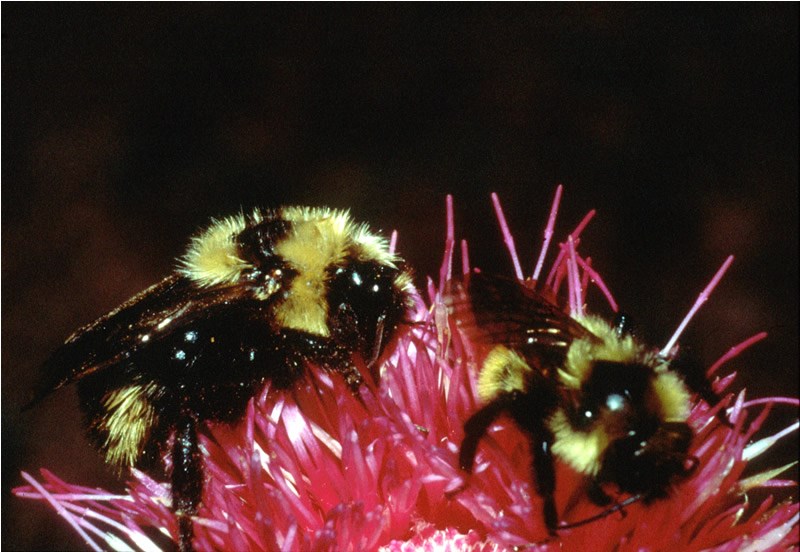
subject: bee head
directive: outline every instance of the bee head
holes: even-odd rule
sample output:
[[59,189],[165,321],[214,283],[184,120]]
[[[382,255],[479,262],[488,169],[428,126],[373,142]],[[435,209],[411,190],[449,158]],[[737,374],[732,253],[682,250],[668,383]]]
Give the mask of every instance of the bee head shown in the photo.
[[692,431],[685,422],[667,422],[660,425],[649,435],[636,435],[616,440],[610,444],[603,458],[603,465],[597,479],[602,482],[608,481],[617,484],[621,491],[643,495],[646,500],[664,497],[672,483],[691,474],[697,465],[697,459],[687,454],[692,438]]
[[372,364],[381,354],[394,330],[404,317],[408,307],[407,300],[410,278],[407,273],[392,263],[375,260],[353,260],[334,268],[330,277],[328,299],[332,334],[342,341],[357,343],[356,349],[368,364]]
[[627,360],[592,360],[584,373],[586,377],[576,393],[572,405],[555,413],[549,423],[554,436],[553,452],[578,471],[592,477],[599,483],[614,483],[623,491],[640,494],[646,498],[655,498],[664,494],[672,481],[691,472],[691,458],[687,453],[691,443],[692,431],[685,421],[688,416],[689,394],[679,377],[662,365],[656,364],[646,354]]
[[597,477],[600,482],[614,482],[623,491],[642,495],[647,499],[663,497],[670,484],[675,480],[690,473],[694,466],[687,452],[691,443],[692,431],[684,421],[668,421],[675,413],[670,402],[676,398],[670,393],[677,380],[665,373],[659,373],[647,364],[597,361],[591,376],[584,386],[584,416],[595,419],[609,440],[601,459],[601,465]]

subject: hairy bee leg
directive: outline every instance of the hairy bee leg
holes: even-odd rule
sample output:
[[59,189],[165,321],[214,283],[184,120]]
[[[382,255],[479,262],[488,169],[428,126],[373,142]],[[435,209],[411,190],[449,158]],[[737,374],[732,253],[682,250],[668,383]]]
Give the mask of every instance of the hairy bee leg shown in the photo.
[[196,416],[192,413],[184,411],[180,415],[176,428],[175,439],[172,456],[172,490],[173,508],[178,519],[179,531],[179,551],[188,552],[192,551],[193,525],[191,516],[196,514],[202,498],[203,480],[202,461],[198,444]]
[[459,465],[462,470],[471,474],[479,442],[486,432],[491,423],[508,407],[507,400],[500,398],[487,404],[474,413],[467,421],[464,426],[465,436],[462,442],[459,455]]
[[367,365],[371,368],[376,364],[381,352],[383,349],[383,336],[384,332],[385,314],[378,317],[376,325],[376,330],[374,342],[372,345],[372,351],[370,357],[367,361]]

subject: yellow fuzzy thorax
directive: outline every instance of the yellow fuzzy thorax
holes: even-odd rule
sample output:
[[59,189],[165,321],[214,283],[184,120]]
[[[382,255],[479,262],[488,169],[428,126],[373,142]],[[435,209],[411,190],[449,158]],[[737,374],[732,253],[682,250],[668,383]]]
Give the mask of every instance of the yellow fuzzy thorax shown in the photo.
[[689,417],[691,406],[691,396],[689,391],[684,383],[678,375],[665,369],[656,369],[656,376],[653,381],[653,389],[660,402],[661,412],[662,417],[665,422],[685,422]]
[[[275,218],[292,223],[287,235],[278,240],[274,247],[274,253],[282,258],[296,274],[288,288],[281,290],[283,299],[276,304],[274,316],[278,327],[300,330],[316,335],[328,336],[327,280],[332,266],[342,265],[347,258],[360,261],[370,261],[394,268],[398,258],[388,251],[388,242],[382,237],[372,233],[366,225],[353,222],[348,211],[305,207],[286,207],[274,212],[255,211],[249,216],[241,214],[215,221],[193,239],[177,271],[201,287],[237,284],[243,272],[254,267],[242,258],[236,237],[248,227]],[[403,290],[412,288],[410,275],[402,271],[394,285]],[[266,299],[279,291],[276,287],[257,294],[259,299]]]
[[247,262],[240,258],[235,237],[247,227],[248,221],[243,213],[217,220],[213,219],[209,227],[192,238],[187,252],[180,261],[178,272],[191,279],[199,286],[206,287],[224,284],[232,284],[237,282],[243,270],[249,266]]
[[346,212],[325,212],[292,208],[284,211],[285,218],[295,223],[290,231],[290,235],[276,245],[275,250],[297,273],[285,295],[285,300],[276,308],[276,320],[281,327],[296,329],[323,336],[330,335],[327,323],[328,305],[325,299],[326,291],[327,267],[341,263],[346,254],[349,238],[347,232],[349,220]]
[[180,261],[178,272],[189,278],[202,287],[236,283],[243,271],[251,266],[240,257],[236,237],[250,225],[255,225],[273,216],[296,224],[293,236],[286,237],[282,242],[298,239],[300,243],[284,246],[288,254],[300,264],[313,263],[312,257],[318,255],[319,262],[335,262],[344,256],[348,247],[353,246],[357,260],[371,260],[393,267],[398,258],[388,252],[388,242],[382,237],[371,233],[367,225],[354,223],[348,211],[305,207],[286,207],[273,214],[256,210],[250,215],[239,214],[221,219],[213,219],[210,226],[193,237],[186,253]]
[[631,335],[618,336],[615,328],[599,317],[587,316],[579,321],[596,339],[591,337],[575,340],[569,348],[564,368],[559,370],[559,378],[566,387],[578,390],[590,375],[593,364],[598,361],[644,364],[653,368],[654,376],[652,383],[652,388],[659,404],[660,415],[664,421],[684,422],[688,417],[690,408],[690,393],[679,376],[669,370],[667,361],[658,357],[655,351],[647,348],[635,341]]
[[[236,215],[222,219],[212,219],[210,226],[192,238],[187,252],[180,261],[178,272],[194,281],[198,286],[207,287],[223,284],[233,284],[239,281],[239,275],[250,265],[239,257],[239,249],[236,243],[236,236],[247,227],[247,217],[241,213]],[[254,216],[259,215],[260,221],[260,215],[257,211]]]
[[593,335],[588,337],[574,340],[568,350],[564,368],[559,370],[559,376],[563,384],[570,388],[579,389],[581,385],[590,375],[593,364],[597,361],[606,361],[626,363],[644,359],[649,353],[629,335],[619,337],[614,328],[601,318],[593,316],[586,316],[578,321]]

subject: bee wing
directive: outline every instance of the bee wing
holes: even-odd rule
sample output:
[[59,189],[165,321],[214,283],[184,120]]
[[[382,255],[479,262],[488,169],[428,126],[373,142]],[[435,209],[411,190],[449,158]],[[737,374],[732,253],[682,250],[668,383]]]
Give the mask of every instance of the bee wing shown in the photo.
[[193,320],[209,307],[241,299],[241,289],[234,286],[203,288],[197,288],[188,278],[174,274],[134,296],[118,307],[97,320],[77,330],[66,341],[45,363],[42,378],[34,391],[34,398],[27,406],[31,406],[56,389],[114,365],[134,356],[140,348],[145,347]]
[[449,307],[459,326],[475,343],[487,345],[503,345],[533,356],[546,363],[559,363],[573,340],[593,335],[588,330],[541,294],[513,279],[480,273],[472,273],[463,284],[454,284],[451,288]]

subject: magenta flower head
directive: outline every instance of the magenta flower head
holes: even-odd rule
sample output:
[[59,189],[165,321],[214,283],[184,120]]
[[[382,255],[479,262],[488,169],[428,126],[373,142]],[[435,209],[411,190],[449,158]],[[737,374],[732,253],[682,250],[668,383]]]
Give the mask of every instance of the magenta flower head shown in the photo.
[[[494,363],[477,333],[459,319],[465,280],[474,278],[465,241],[461,243],[461,272],[452,274],[455,245],[452,200],[448,197],[447,238],[439,280],[426,279],[424,295],[414,291],[409,321],[385,350],[377,379],[367,378],[356,395],[343,377],[312,365],[295,386],[282,390],[269,382],[248,404],[243,420],[237,424],[211,423],[201,430],[199,447],[205,474],[202,502],[193,520],[196,550],[444,551],[555,550],[783,550],[798,546],[798,502],[750,501],[748,491],[797,484],[780,478],[787,466],[743,477],[748,462],[766,453],[777,440],[798,429],[797,423],[771,436],[752,441],[774,405],[798,406],[797,398],[749,398],[733,389],[734,374],[717,375],[726,362],[765,336],[762,332],[733,347],[705,372],[714,382],[698,397],[674,395],[670,406],[660,393],[661,409],[690,433],[680,447],[674,442],[662,450],[679,450],[672,457],[652,460],[654,466],[671,466],[680,476],[664,479],[662,493],[655,497],[610,472],[603,464],[623,449],[586,430],[587,440],[567,441],[567,433],[558,433],[558,404],[551,409],[546,426],[554,433],[551,490],[543,488],[535,436],[512,406],[503,405],[481,419],[475,417],[504,391],[487,383],[487,371],[520,363],[521,371],[541,369],[509,345],[504,362]],[[159,550],[178,539],[179,529],[171,502],[170,483],[131,469],[127,494],[117,495],[64,482],[45,469],[38,480],[23,472],[27,485],[13,490],[17,496],[47,501],[83,538],[91,550]],[[592,307],[586,304],[588,286],[598,286],[614,311],[618,309],[609,289],[580,250],[580,236],[593,213],[559,243],[549,270],[544,270],[562,190],[559,185],[533,278],[525,279],[497,196],[492,198],[516,272],[503,279],[547,301],[548,316],[561,321],[552,335],[590,324]],[[680,332],[719,281],[732,259],[728,259],[703,292],[673,339],[662,348],[642,352],[656,367],[674,359]],[[561,385],[586,390],[580,374],[565,364],[557,376]],[[586,412],[611,416],[620,403],[613,397],[600,409]],[[491,325],[497,342],[506,342],[504,322]],[[679,441],[679,430],[648,433]],[[661,366],[654,380],[678,378]],[[633,447],[630,458],[648,455],[650,449]],[[557,341],[543,334],[533,336],[558,349]],[[515,304],[491,308],[517,314]],[[475,326],[485,325],[478,312]]]

